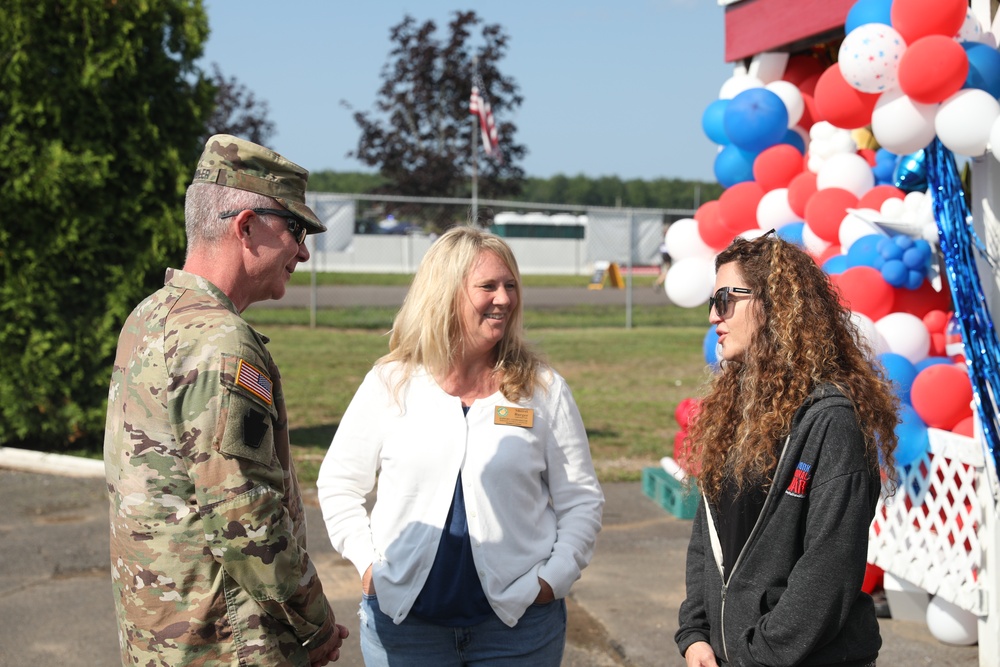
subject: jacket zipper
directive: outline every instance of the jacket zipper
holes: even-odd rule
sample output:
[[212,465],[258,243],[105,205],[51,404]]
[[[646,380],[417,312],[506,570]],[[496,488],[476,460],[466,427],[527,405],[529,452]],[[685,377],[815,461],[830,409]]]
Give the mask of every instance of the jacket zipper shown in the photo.
[[[724,661],[729,662],[728,650],[725,629],[725,612],[728,583],[736,571],[746,551],[754,536],[761,526],[765,512],[772,501],[774,490],[773,484],[767,495],[764,505],[746,542],[732,567],[728,578],[722,576],[724,572],[721,563],[716,562],[720,572],[720,576],[723,580],[721,592],[720,623]],[[785,457],[790,440],[790,433],[787,437],[775,468],[775,479]],[[714,531],[714,520],[709,524]]]

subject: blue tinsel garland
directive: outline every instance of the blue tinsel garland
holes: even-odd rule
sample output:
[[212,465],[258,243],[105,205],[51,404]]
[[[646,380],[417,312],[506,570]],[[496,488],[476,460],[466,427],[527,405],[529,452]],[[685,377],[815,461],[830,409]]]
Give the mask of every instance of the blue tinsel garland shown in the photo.
[[1000,397],[1000,346],[976,267],[974,253],[977,243],[954,157],[936,138],[927,148],[928,176],[934,212],[948,279],[952,293],[956,318],[959,323],[965,348],[965,358],[984,438],[984,447],[993,463],[993,474],[1000,470],[1000,426],[995,399]]

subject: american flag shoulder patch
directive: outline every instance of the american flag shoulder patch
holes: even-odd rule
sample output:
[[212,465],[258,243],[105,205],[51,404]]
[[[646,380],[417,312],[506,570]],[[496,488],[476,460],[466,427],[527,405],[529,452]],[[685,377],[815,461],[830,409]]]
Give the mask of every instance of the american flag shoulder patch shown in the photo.
[[245,389],[264,401],[270,406],[272,403],[272,384],[270,378],[251,364],[239,358],[235,381],[236,385]]
[[801,498],[806,497],[809,482],[811,478],[811,466],[803,462],[799,462],[794,474],[791,482],[786,490],[786,494],[794,497]]

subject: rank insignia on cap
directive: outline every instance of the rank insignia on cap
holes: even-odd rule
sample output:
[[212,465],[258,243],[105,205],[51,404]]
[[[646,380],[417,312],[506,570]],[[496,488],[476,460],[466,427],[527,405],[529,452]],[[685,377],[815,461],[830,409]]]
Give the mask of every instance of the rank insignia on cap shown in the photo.
[[240,358],[238,363],[235,384],[245,389],[266,402],[270,406],[272,402],[272,384],[268,376],[261,372],[251,364]]

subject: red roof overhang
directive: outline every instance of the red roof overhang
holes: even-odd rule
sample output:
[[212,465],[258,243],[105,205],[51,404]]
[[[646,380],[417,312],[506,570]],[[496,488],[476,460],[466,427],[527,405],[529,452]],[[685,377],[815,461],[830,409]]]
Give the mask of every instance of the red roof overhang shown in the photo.
[[832,38],[843,36],[843,28],[848,11],[857,0],[740,0],[725,7],[725,60],[730,63],[759,53],[771,51],[795,52]]

